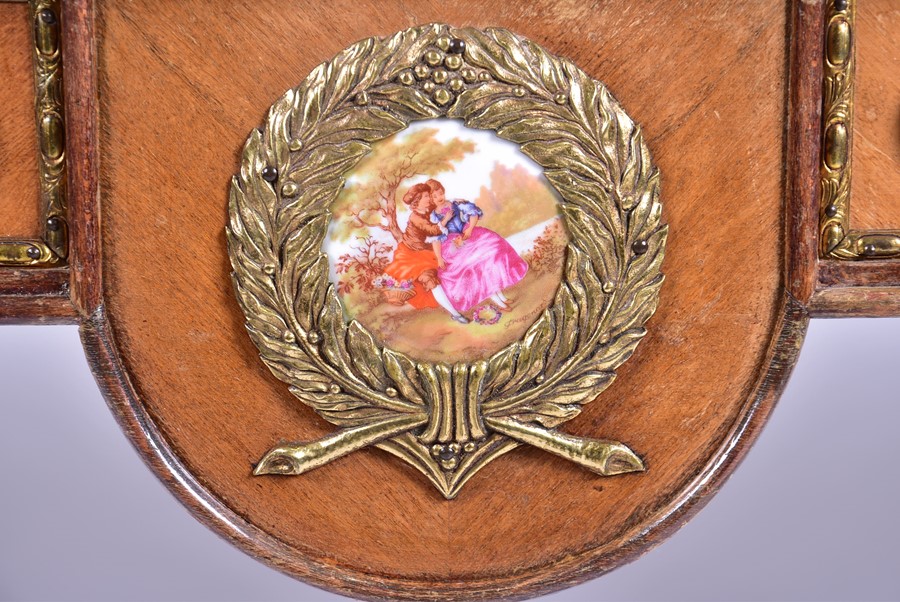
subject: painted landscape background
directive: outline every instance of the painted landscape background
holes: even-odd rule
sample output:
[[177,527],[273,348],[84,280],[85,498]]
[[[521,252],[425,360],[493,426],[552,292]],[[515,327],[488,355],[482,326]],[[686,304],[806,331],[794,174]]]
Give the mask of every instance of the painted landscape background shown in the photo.
[[[383,345],[424,361],[471,361],[484,358],[520,337],[552,301],[558,288],[567,237],[559,217],[556,193],[542,175],[542,169],[521,153],[516,145],[497,138],[493,133],[465,128],[461,122],[450,120],[422,121],[375,145],[372,152],[350,173],[344,189],[333,206],[333,218],[324,247],[330,259],[332,281],[336,284],[348,318],[358,319]],[[404,230],[410,213],[401,199],[410,186],[433,177],[444,185],[447,198],[473,201],[485,212],[478,224],[503,236],[529,264],[529,272],[521,282],[504,291],[514,304],[495,324],[459,324],[443,309],[417,309],[389,304],[373,282],[390,262],[397,243],[395,232]]]

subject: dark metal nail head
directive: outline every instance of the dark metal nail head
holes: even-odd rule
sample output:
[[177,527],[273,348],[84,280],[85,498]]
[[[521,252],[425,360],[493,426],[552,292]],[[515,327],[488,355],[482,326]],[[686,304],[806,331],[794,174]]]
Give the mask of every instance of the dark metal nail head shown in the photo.
[[448,48],[448,52],[452,54],[460,54],[464,53],[465,49],[465,42],[461,39],[455,38],[450,41]]
[[268,166],[262,170],[261,174],[263,179],[271,183],[276,181],[278,177],[278,171],[274,167]]

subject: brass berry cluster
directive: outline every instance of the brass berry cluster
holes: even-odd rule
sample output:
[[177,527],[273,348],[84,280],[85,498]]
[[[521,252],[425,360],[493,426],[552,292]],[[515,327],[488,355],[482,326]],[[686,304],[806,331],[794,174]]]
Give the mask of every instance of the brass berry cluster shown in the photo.
[[398,75],[398,79],[402,84],[410,86],[418,84],[425,93],[431,95],[435,103],[442,107],[452,102],[456,95],[466,89],[467,85],[488,81],[492,78],[486,70],[480,72],[464,63],[465,42],[461,39],[442,36],[436,40],[436,47],[430,48],[423,53],[421,61],[409,70],[405,70]]
[[440,461],[441,466],[446,470],[453,470],[458,466],[461,455],[474,452],[478,448],[478,444],[474,441],[469,441],[461,445],[460,443],[438,444],[434,444],[430,450],[432,457]]

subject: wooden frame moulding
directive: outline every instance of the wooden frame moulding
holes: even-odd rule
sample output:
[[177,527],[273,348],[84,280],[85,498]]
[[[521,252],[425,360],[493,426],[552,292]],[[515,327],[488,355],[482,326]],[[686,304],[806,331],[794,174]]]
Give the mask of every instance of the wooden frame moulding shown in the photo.
[[28,16],[33,27],[32,52],[34,69],[35,119],[39,147],[40,201],[44,218],[41,237],[34,239],[0,238],[0,322],[74,322],[77,315],[69,300],[68,231],[66,192],[66,153],[63,99],[62,42],[59,0],[30,0]]
[[822,57],[822,113],[820,131],[819,182],[821,194],[817,207],[819,251],[815,291],[809,302],[812,315],[825,317],[854,316],[882,317],[900,315],[900,230],[853,230],[850,221],[853,125],[857,36],[855,21],[858,0],[827,0],[825,15],[821,23],[823,44]]

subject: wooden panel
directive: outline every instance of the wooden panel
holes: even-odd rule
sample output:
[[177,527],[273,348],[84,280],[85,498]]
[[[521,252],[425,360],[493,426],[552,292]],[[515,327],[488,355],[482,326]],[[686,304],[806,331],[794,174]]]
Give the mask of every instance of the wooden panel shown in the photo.
[[0,107],[2,111],[0,122],[0,209],[0,236],[35,237],[41,232],[37,138],[35,129],[34,84],[32,57],[33,36],[27,3],[0,3],[0,94]]
[[[248,523],[267,533],[244,545],[288,570],[327,586],[384,595],[394,583],[408,587],[401,594],[418,599],[447,597],[430,585],[439,580],[447,590],[524,593],[583,579],[585,565],[599,571],[637,551],[643,525],[679,515],[711,485],[717,457],[730,468],[739,456],[726,453],[745,431],[752,438],[791,366],[805,324],[802,307],[784,314],[783,149],[786,108],[786,9],[782,6],[720,1],[688,13],[671,10],[670,3],[582,5],[487,3],[296,3],[222,3],[214,12],[199,3],[166,1],[154,3],[107,3],[100,6],[99,43],[102,169],[104,291],[112,332],[92,322],[84,336],[122,420],[138,439],[156,430],[175,455],[156,464],[162,473],[181,463],[198,480],[170,486],[198,491],[195,510],[211,521],[209,507],[223,502],[239,516],[220,528],[237,541]],[[508,27],[569,58],[606,83],[642,128],[662,174],[664,218],[671,226],[660,309],[649,325],[650,333],[609,390],[565,428],[574,433],[624,439],[648,461],[648,473],[603,479],[533,449],[516,450],[479,472],[456,501],[446,502],[418,473],[382,452],[370,449],[295,479],[252,478],[249,466],[278,438],[313,438],[334,430],[295,400],[259,361],[232,293],[224,235],[228,183],[247,133],[259,124],[268,106],[318,64],[357,39],[431,21]]]
[[900,35],[900,5],[894,0],[859,0],[856,15],[856,84],[853,138],[851,224],[854,229],[900,229]]

